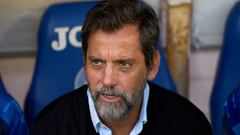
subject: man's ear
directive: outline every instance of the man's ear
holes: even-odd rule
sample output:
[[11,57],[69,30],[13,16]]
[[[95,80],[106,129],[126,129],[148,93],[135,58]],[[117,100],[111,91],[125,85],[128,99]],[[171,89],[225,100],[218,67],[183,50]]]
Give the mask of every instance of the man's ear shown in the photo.
[[154,54],[154,59],[151,67],[149,67],[151,68],[147,70],[149,70],[148,73],[147,79],[149,80],[149,81],[154,79],[156,76],[157,75],[160,64],[160,55],[159,51],[156,51]]

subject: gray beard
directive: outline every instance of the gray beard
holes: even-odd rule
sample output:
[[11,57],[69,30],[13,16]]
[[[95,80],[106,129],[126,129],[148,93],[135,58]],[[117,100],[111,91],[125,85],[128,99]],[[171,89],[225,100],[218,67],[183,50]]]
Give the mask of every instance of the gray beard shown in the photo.
[[[105,120],[112,121],[116,121],[121,120],[127,117],[130,111],[132,111],[132,110],[137,103],[140,103],[143,97],[143,92],[146,85],[146,78],[144,78],[138,85],[136,89],[131,91],[131,93],[125,93],[120,90],[118,90],[114,88],[103,87],[101,88],[97,88],[96,92],[94,94],[91,89],[90,92],[95,105],[96,109],[97,112],[100,117],[101,118]],[[117,103],[108,103],[103,101],[98,97],[101,95],[106,95],[120,97],[121,100]]]

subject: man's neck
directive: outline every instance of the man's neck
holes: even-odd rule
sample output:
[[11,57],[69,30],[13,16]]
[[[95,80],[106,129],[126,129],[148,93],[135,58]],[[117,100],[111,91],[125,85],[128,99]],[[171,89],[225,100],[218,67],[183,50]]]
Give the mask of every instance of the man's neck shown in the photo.
[[131,131],[137,122],[138,121],[141,108],[141,104],[143,103],[139,102],[141,103],[137,103],[135,107],[128,113],[128,115],[125,119],[117,121],[112,121],[102,120],[104,124],[106,124],[112,131],[112,135],[129,135]]

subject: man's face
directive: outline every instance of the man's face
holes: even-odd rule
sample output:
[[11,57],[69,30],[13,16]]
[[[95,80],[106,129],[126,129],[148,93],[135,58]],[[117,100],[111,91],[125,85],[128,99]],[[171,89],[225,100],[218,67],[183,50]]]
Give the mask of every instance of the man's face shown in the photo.
[[139,32],[136,26],[132,25],[126,25],[118,31],[110,33],[103,32],[102,30],[97,30],[96,32],[92,33],[88,41],[88,47],[86,56],[85,60],[85,69],[89,87],[92,96],[95,103],[96,109],[100,117],[107,120],[120,120],[126,117],[129,111],[130,111],[134,108],[136,104],[140,104],[143,96],[143,90],[145,86],[148,76],[147,68],[145,64],[144,55],[140,47]]

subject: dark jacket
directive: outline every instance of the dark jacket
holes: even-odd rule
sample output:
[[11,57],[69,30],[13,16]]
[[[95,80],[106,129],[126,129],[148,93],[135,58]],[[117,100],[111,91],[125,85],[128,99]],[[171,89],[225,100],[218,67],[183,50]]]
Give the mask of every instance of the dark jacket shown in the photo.
[[[172,92],[159,87],[149,82],[150,92],[147,110],[147,123],[145,124],[141,133],[143,135],[212,135],[211,127],[208,121],[202,112],[196,107],[186,99]],[[30,132],[31,135],[97,135],[91,120],[86,91],[87,91],[87,86],[84,86],[68,94],[63,96],[50,104],[40,113],[34,122]]]

